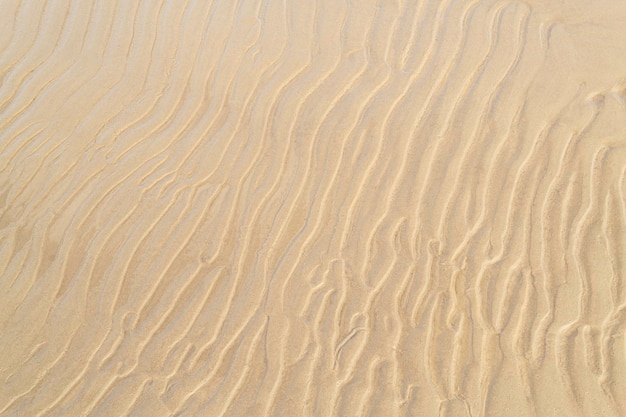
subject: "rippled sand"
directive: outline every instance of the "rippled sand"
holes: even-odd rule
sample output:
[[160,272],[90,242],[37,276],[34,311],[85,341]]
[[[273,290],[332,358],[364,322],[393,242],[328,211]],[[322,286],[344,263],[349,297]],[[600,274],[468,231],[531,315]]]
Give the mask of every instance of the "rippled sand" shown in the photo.
[[149,416],[320,416],[508,416],[626,416],[626,2],[618,0],[583,1],[401,0],[0,0],[0,417]]

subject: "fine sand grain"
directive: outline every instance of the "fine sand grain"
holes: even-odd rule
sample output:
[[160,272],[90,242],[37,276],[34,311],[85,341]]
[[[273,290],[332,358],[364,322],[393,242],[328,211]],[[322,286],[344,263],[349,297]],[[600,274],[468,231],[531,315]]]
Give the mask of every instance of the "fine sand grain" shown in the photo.
[[410,416],[626,417],[626,2],[621,0],[0,0],[0,417],[146,416],[406,417]]

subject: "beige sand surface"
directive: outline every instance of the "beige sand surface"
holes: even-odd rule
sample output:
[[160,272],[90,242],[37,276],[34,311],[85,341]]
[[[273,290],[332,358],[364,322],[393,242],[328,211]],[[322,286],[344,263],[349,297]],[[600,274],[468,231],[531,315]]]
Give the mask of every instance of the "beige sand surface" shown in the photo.
[[331,416],[533,416],[626,416],[626,2],[621,0],[0,0],[0,417]]

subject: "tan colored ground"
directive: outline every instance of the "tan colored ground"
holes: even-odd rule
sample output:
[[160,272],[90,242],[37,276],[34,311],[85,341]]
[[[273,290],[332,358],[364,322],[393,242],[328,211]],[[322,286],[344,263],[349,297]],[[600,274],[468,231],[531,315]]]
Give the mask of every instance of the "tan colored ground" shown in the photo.
[[626,2],[621,0],[519,1],[469,0],[0,0],[0,417],[331,416],[534,416],[626,416]]

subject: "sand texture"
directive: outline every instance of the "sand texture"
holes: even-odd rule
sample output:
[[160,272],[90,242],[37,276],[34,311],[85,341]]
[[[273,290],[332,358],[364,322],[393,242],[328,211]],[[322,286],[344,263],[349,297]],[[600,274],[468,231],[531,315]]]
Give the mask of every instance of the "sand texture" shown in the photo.
[[626,0],[0,0],[0,417],[233,417],[430,417],[626,417]]

